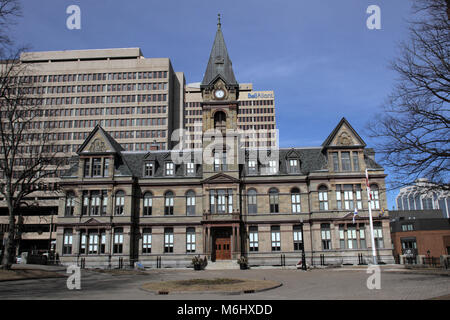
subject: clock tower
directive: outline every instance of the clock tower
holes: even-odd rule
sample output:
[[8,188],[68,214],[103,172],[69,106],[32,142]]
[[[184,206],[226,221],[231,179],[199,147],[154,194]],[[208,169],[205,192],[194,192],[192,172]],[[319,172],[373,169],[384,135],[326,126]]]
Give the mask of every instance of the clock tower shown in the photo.
[[[231,62],[227,50],[221,28],[220,15],[219,16],[215,38],[204,77],[200,86],[202,94],[203,124],[203,135],[204,139],[203,144],[204,160],[209,157],[214,161],[204,161],[204,176],[207,177],[222,172],[239,179],[239,167],[237,159],[238,151],[239,136],[237,132],[238,127],[237,123],[238,105],[239,85],[235,78]],[[218,143],[214,136],[221,133],[222,137],[222,143]]]

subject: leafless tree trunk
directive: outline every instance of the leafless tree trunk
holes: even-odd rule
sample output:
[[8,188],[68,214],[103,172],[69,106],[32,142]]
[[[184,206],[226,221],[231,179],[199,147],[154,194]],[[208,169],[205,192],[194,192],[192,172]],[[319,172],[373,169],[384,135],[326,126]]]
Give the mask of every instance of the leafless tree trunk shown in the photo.
[[2,261],[3,268],[9,268],[13,262],[16,242],[18,222],[20,227],[21,215],[21,208],[28,205],[26,197],[33,193],[38,192],[46,178],[56,176],[58,168],[62,165],[62,158],[58,157],[51,138],[51,129],[46,127],[42,119],[44,112],[40,95],[42,91],[42,84],[37,81],[38,77],[32,76],[33,72],[30,66],[21,63],[19,57],[20,51],[7,59],[1,59],[0,64],[0,187],[0,193],[4,198],[8,209],[9,219],[9,228]]
[[15,23],[14,18],[21,17],[21,8],[20,4],[18,0],[0,0],[0,51],[6,47],[13,45],[13,41],[7,33],[11,25]]
[[414,8],[418,18],[410,23],[410,41],[400,45],[401,55],[392,63],[392,67],[399,77],[398,81],[384,108],[383,113],[379,114],[375,120],[369,123],[369,129],[372,136],[378,139],[377,149],[383,156],[382,161],[395,172],[390,179],[393,187],[399,187],[413,183],[417,178],[427,178],[430,182],[430,188],[450,190],[449,180],[450,158],[450,22],[448,11],[449,0],[416,0]]

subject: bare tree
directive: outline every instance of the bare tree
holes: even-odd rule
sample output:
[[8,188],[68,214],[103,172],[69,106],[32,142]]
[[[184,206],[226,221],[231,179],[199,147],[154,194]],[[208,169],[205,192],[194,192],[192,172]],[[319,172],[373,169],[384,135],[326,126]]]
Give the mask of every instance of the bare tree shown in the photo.
[[14,43],[11,38],[7,33],[11,25],[15,23],[14,18],[21,17],[21,8],[20,4],[18,0],[0,0],[0,51],[5,47],[10,46]]
[[55,177],[64,159],[58,156],[51,129],[41,118],[45,115],[41,95],[43,87],[38,76],[33,76],[33,71],[30,66],[21,62],[19,58],[20,50],[15,55],[6,59],[1,59],[0,64],[0,193],[4,198],[8,210],[9,220],[9,228],[2,261],[3,268],[10,268],[14,256],[18,233],[18,229],[22,220],[21,209],[32,204],[26,199],[28,195],[39,193],[47,183],[49,177]]
[[410,22],[410,41],[400,44],[400,55],[391,65],[399,77],[396,85],[381,113],[368,126],[372,137],[377,137],[379,142],[376,147],[383,156],[382,160],[386,166],[392,168],[393,173],[390,178],[393,188],[411,184],[418,178],[427,178],[430,182],[430,187],[445,190],[450,190],[449,179],[450,157],[450,37],[449,0],[416,0],[413,7],[417,18]]

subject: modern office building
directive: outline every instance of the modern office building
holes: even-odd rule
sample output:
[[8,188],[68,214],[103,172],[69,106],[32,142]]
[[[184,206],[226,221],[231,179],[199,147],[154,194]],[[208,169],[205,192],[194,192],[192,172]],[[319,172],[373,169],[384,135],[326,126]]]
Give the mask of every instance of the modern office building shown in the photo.
[[[242,143],[240,127],[250,125],[248,120],[241,120],[246,111],[261,108],[272,109],[274,104],[254,101],[274,100],[265,96],[254,96],[250,85],[240,85],[235,78],[219,22],[216,35],[204,78],[198,88],[189,87],[186,91],[186,103],[192,103],[185,109],[196,112],[185,116],[195,120],[191,124],[201,121],[201,145],[182,150],[163,149],[146,151],[126,150],[103,126],[97,125],[78,149],[72,165],[62,178],[60,184],[64,193],[59,202],[57,233],[57,251],[63,264],[83,263],[87,266],[116,266],[120,263],[129,264],[139,261],[145,266],[188,267],[194,256],[201,255],[216,263],[246,256],[251,265],[279,265],[282,260],[288,265],[297,264],[304,248],[308,264],[359,263],[362,255],[366,263],[371,261],[372,245],[367,206],[371,206],[374,218],[374,239],[378,260],[390,264],[393,260],[388,217],[382,215],[382,208],[386,208],[385,177],[384,169],[376,163],[374,153],[344,117],[320,146],[309,148],[292,148],[278,149],[278,145],[254,147]],[[372,201],[368,200],[365,176],[368,169]],[[211,139],[217,132],[226,135],[226,140]],[[258,125],[267,125],[261,119]],[[267,126],[275,125],[269,120]]]
[[450,218],[450,192],[442,190],[430,189],[430,182],[426,179],[418,179],[415,183],[415,185],[405,187],[400,189],[399,193],[396,198],[397,206],[398,210],[403,211],[408,211],[413,210],[418,211],[439,209],[442,213],[442,218]]
[[[171,148],[170,136],[172,132],[183,125],[184,74],[173,70],[171,62],[168,58],[145,58],[139,48],[126,48],[122,49],[76,50],[22,53],[20,61],[26,69],[25,78],[30,87],[25,87],[28,99],[38,99],[42,101],[42,114],[34,119],[30,133],[46,131],[50,132],[51,152],[57,152],[58,156],[65,159],[65,165],[55,174],[45,179],[39,189],[27,198],[27,202],[33,208],[21,211],[25,224],[24,229],[20,231],[19,251],[28,251],[33,249],[48,250],[51,242],[55,240],[55,232],[51,232],[57,221],[57,211],[59,194],[55,192],[60,174],[70,167],[69,161],[97,124],[105,128],[121,145],[125,150],[140,151]],[[8,220],[5,202],[0,199],[0,231],[0,239],[8,230]]]

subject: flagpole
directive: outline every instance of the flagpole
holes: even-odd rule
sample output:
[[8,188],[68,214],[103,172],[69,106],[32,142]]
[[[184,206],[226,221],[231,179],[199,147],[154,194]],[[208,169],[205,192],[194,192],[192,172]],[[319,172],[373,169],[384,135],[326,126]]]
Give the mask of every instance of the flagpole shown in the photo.
[[371,238],[372,250],[373,258],[373,262],[376,266],[377,265],[377,261],[375,244],[374,235],[373,223],[371,205],[371,201],[370,188],[368,174],[367,167],[365,171],[366,175],[366,185],[368,200],[369,218],[370,224]]

